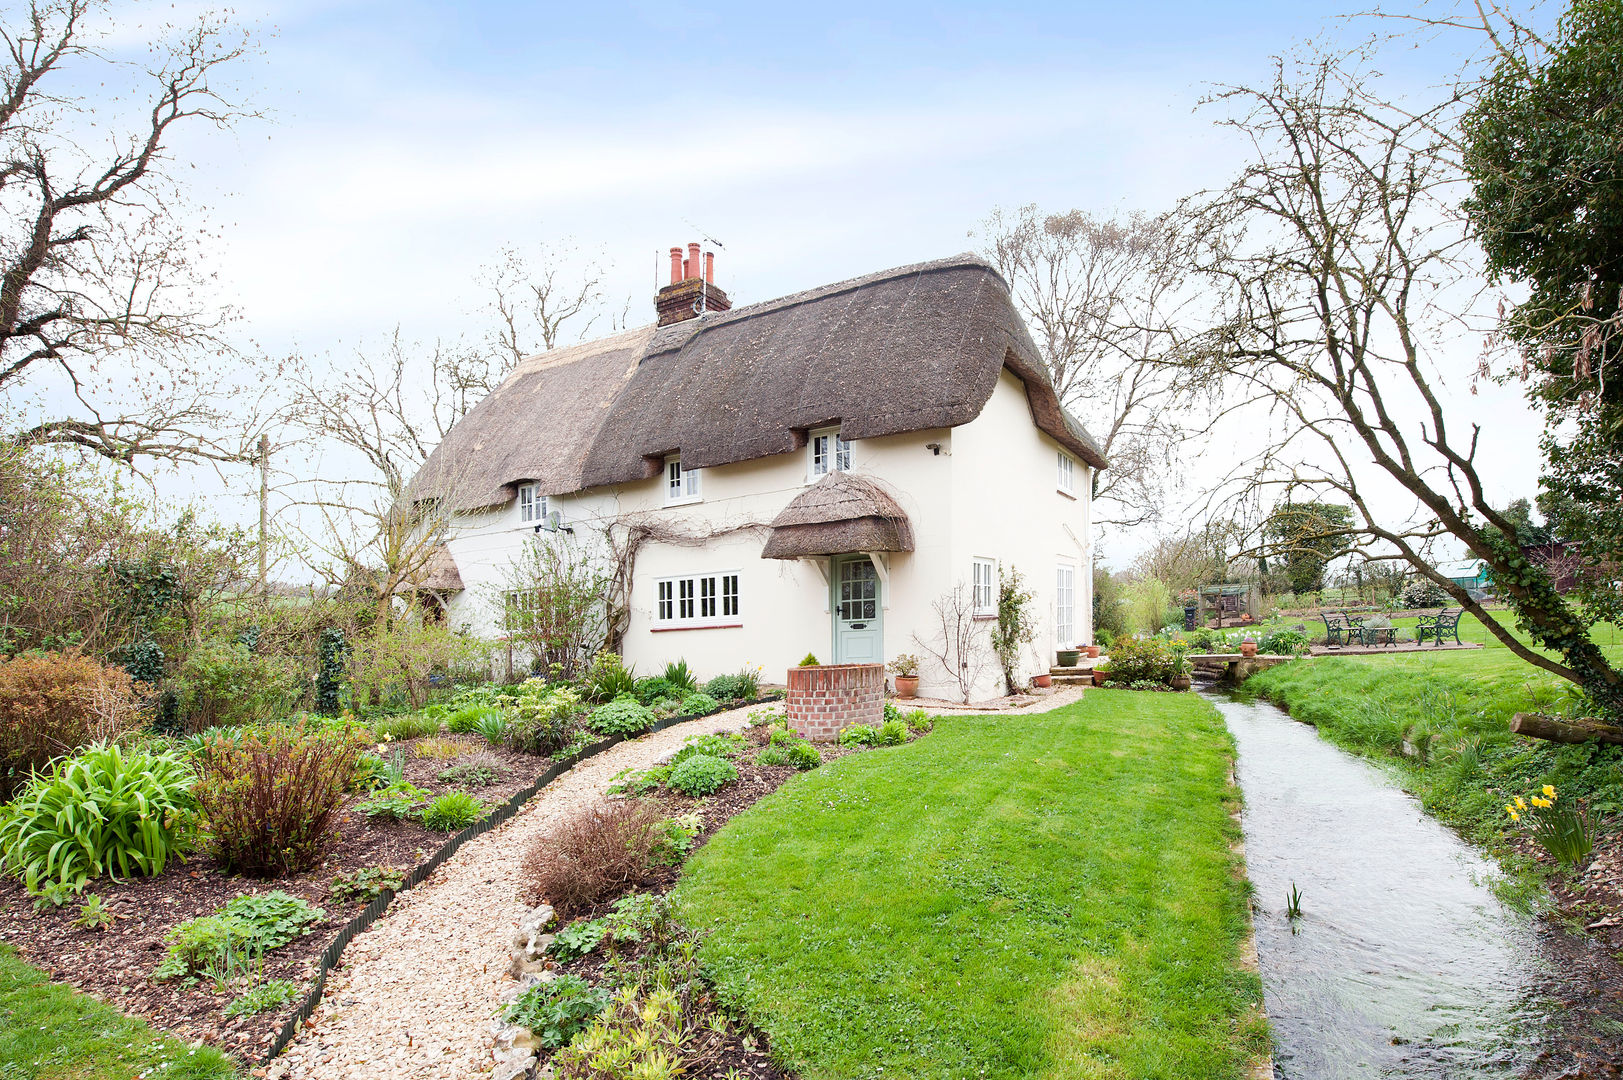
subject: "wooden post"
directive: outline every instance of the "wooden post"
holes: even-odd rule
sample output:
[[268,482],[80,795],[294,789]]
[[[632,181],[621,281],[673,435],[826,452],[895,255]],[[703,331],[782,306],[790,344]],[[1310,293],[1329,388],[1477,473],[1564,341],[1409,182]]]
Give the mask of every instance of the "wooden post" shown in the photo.
[[1623,729],[1593,720],[1562,720],[1545,715],[1532,713],[1516,713],[1511,720],[1510,729],[1513,733],[1565,744],[1578,744],[1593,741],[1623,745]]
[[268,506],[268,475],[269,441],[268,434],[261,433],[258,443],[258,464],[260,475],[259,508],[258,581],[258,588],[261,595],[265,594],[267,587]]

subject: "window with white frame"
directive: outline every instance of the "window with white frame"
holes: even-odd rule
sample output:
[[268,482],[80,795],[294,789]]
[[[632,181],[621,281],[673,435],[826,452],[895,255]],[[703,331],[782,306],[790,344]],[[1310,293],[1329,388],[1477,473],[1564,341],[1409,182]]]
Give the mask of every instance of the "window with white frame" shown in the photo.
[[1058,454],[1058,465],[1057,484],[1058,490],[1067,493],[1074,493],[1075,487],[1075,462],[1073,458],[1061,450]]
[[665,502],[669,505],[698,501],[700,497],[700,469],[686,469],[682,467],[680,456],[674,455],[666,459],[665,488],[666,493]]
[[736,571],[719,571],[675,576],[656,580],[655,626],[662,628],[738,625],[741,621],[740,594],[740,574]]
[[977,558],[973,559],[972,574],[972,598],[974,615],[991,615],[997,612],[996,564],[993,559]]
[[1076,643],[1075,608],[1075,586],[1076,568],[1072,565],[1062,563],[1057,566],[1055,602],[1055,628],[1056,648],[1068,648]]
[[837,428],[812,433],[809,442],[811,461],[811,476],[816,477],[824,476],[831,472],[848,471],[851,465],[851,444],[838,434]]
[[517,632],[527,629],[537,618],[537,613],[542,610],[542,599],[539,590],[517,590],[504,593],[505,609],[505,627],[510,632]]
[[539,493],[539,485],[528,484],[518,487],[518,498],[521,521],[527,523],[541,522],[545,520],[549,511],[548,496]]

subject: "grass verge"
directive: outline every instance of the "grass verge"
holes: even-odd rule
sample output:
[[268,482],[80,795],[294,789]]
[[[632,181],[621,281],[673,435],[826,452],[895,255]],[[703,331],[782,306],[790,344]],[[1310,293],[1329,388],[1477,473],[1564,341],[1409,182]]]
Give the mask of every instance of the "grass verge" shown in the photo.
[[[1243,693],[1265,695],[1345,749],[1393,766],[1401,783],[1420,799],[1426,810],[1496,857],[1508,876],[1499,889],[1504,898],[1526,909],[1542,897],[1543,872],[1508,843],[1513,827],[1502,807],[1511,799],[1552,783],[1566,797],[1588,799],[1594,817],[1609,822],[1623,812],[1623,747],[1597,745],[1565,746],[1512,736],[1508,724],[1514,712],[1550,710],[1565,692],[1560,682],[1501,647],[1472,651],[1316,658],[1284,665],[1256,674],[1243,685]],[[1605,647],[1615,660],[1623,647]]]
[[886,1077],[1238,1078],[1268,1043],[1257,978],[1239,968],[1239,944],[1249,930],[1246,889],[1230,847],[1239,836],[1229,813],[1237,794],[1228,782],[1232,745],[1214,708],[1192,695],[1094,691],[1079,705],[1036,716],[943,718],[932,736],[898,748],[843,758],[796,779],[729,823],[690,863],[678,896],[691,925],[715,930],[705,951],[725,990],[737,995],[785,1063],[808,1079]]
[[128,1017],[90,997],[50,982],[46,974],[17,958],[12,948],[0,946],[0,1076],[8,1080],[127,1080],[226,1080],[238,1074],[231,1060],[212,1048],[190,1048],[184,1043],[158,1033],[141,1020]]

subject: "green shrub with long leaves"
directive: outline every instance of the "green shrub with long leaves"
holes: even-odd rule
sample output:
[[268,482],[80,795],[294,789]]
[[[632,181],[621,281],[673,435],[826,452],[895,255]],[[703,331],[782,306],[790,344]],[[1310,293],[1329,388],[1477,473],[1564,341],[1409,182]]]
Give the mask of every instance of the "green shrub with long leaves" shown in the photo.
[[49,882],[77,890],[102,875],[117,877],[160,874],[192,825],[194,775],[180,754],[122,750],[115,744],[97,745],[73,757],[60,759],[47,772],[35,774],[13,801],[0,812],[0,846],[7,871],[21,876],[31,894]]

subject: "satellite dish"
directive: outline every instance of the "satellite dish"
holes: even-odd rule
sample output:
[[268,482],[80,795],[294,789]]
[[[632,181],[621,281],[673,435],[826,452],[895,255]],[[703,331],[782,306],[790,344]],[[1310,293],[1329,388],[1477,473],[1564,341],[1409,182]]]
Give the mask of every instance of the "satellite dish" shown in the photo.
[[561,525],[561,516],[559,511],[553,510],[546,515],[544,522],[544,527],[547,532],[554,533],[559,532]]

